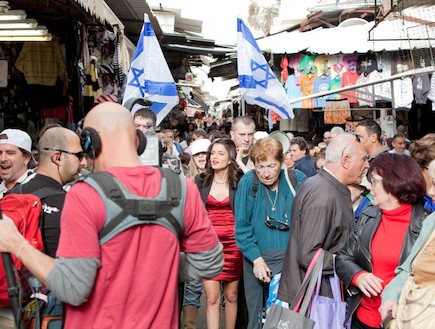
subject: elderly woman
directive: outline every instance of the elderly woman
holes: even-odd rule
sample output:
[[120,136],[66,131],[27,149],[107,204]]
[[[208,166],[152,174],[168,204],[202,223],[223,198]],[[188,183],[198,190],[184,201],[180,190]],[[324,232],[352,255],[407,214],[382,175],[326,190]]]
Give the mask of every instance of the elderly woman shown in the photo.
[[422,201],[426,185],[422,174],[416,161],[409,156],[386,153],[377,156],[371,163],[368,173],[373,206],[366,207],[358,221],[357,226],[349,236],[346,246],[338,253],[336,263],[336,271],[343,282],[349,294],[346,323],[353,314],[352,329],[363,329],[380,328],[381,318],[378,309],[381,303],[380,294],[385,286],[394,276],[394,269],[406,259],[420,231],[423,220],[426,216]]
[[236,228],[236,241],[244,257],[243,262],[243,275],[249,320],[248,329],[258,328],[258,317],[263,304],[263,288],[265,283],[269,283],[272,275],[280,273],[290,233],[291,209],[295,191],[306,178],[302,172],[295,170],[296,186],[291,186],[285,175],[286,169],[282,169],[283,159],[283,148],[280,142],[270,137],[261,138],[250,150],[249,156],[256,169],[247,172],[239,182],[236,194],[235,210]]
[[[415,328],[417,324],[424,324],[426,328],[435,328],[435,309],[432,305],[425,310],[422,308],[416,310],[421,315],[409,321],[403,321],[404,318],[411,318],[405,314],[414,306],[406,302],[406,296],[413,293],[416,289],[421,297],[416,299],[423,305],[424,295],[429,291],[432,303],[435,290],[435,267],[433,266],[435,259],[433,250],[435,249],[435,213],[432,213],[424,222],[419,236],[414,245],[408,257],[402,265],[400,265],[396,272],[396,276],[385,288],[382,294],[382,304],[380,308],[381,317],[384,319],[391,310],[391,318],[397,318],[404,329]],[[435,203],[435,160],[430,163],[428,170],[429,176],[431,180],[431,185],[428,194]],[[399,296],[401,301],[398,306]]]

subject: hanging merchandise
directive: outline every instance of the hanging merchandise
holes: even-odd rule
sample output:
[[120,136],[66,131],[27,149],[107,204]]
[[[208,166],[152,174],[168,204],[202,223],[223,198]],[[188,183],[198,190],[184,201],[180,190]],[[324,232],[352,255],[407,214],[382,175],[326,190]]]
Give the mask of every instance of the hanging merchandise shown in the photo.
[[412,107],[412,103],[414,99],[413,90],[412,79],[408,77],[401,79],[397,79],[393,81],[394,103],[395,108],[399,110],[409,111]]
[[427,100],[427,97],[430,90],[430,79],[428,74],[423,74],[425,75],[419,75],[414,77],[413,82],[413,91],[415,98],[416,105],[417,104],[426,104]]
[[347,99],[341,100],[328,100],[325,102],[324,115],[324,124],[346,124],[347,119],[351,117],[350,107],[349,103]]
[[28,84],[35,84],[47,86],[55,86],[58,77],[63,78],[65,90],[66,90],[67,79],[65,67],[66,67],[64,58],[61,51],[58,38],[54,37],[50,42],[25,42],[16,62],[15,63],[15,67],[23,73]]
[[[305,75],[301,78],[301,82],[300,86],[303,96],[313,95],[314,91],[314,82],[316,78],[316,77],[315,73],[310,73],[306,75]],[[301,101],[303,102],[302,103],[302,108],[305,109],[311,109],[314,107],[314,103],[312,98]]]
[[[318,77],[314,80],[314,93],[318,93],[328,91],[331,79],[328,75],[323,75]],[[325,105],[325,100],[328,99],[328,95],[325,96],[314,98],[314,107],[317,108],[323,108]]]
[[96,65],[97,59],[95,56],[91,56],[91,60],[90,63],[86,69],[86,81],[83,92],[83,95],[87,104],[87,107],[92,108],[94,104],[101,95],[102,93],[98,80],[98,75]]
[[289,75],[288,69],[289,63],[286,55],[284,55],[281,61],[280,66],[282,70],[281,73],[281,83],[284,85],[286,82]]

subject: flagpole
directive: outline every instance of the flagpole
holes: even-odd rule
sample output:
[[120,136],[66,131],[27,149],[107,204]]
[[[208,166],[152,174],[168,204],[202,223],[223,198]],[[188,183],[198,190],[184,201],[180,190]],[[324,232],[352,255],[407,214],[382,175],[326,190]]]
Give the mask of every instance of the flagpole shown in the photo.
[[245,116],[246,111],[245,110],[245,103],[244,96],[241,96],[240,104],[241,106],[241,115],[244,116]]

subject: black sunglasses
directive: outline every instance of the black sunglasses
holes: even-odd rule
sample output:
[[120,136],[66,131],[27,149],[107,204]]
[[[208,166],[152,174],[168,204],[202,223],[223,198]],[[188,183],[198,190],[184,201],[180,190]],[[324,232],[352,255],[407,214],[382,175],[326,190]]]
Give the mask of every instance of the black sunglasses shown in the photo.
[[289,225],[287,222],[283,222],[278,220],[276,220],[267,216],[265,222],[266,226],[272,229],[275,229],[283,231],[288,231],[289,229]]
[[54,148],[44,148],[44,150],[51,151],[56,151],[65,153],[76,156],[80,161],[82,160],[84,156],[84,152],[82,151],[76,152],[72,152],[60,149]]

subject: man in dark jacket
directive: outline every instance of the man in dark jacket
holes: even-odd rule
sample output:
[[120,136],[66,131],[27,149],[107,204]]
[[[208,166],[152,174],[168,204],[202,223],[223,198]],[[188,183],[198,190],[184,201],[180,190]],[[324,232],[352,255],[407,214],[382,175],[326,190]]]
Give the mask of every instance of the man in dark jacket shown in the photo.
[[[356,139],[354,135],[344,133],[338,136],[331,141],[326,151],[326,164],[319,174],[306,180],[300,188],[295,198],[292,209],[291,236],[287,247],[278,296],[281,300],[291,303],[304,278],[308,265],[319,248],[325,249],[324,274],[333,273],[332,256],[345,245],[349,231],[353,228],[354,222],[352,204],[349,190],[347,186],[356,183],[360,183],[368,167],[368,156],[362,145]],[[321,295],[331,296],[329,284],[322,282]]]

